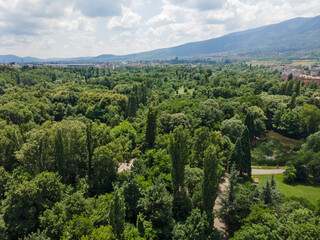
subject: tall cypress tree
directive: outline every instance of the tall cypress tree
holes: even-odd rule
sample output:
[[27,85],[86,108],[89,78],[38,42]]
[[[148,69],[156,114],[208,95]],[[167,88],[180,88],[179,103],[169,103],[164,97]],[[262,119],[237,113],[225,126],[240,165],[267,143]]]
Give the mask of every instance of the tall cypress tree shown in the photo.
[[147,121],[146,136],[146,140],[148,148],[153,148],[156,136],[157,124],[157,115],[158,111],[156,107],[150,107],[148,112]]
[[209,223],[207,231],[208,236],[212,232],[213,226],[213,209],[216,198],[218,193],[219,181],[222,171],[222,161],[218,157],[217,149],[214,145],[210,145],[205,151],[204,164],[204,177],[202,189],[203,197],[203,208],[206,213],[208,222]]
[[246,125],[244,126],[247,126],[249,132],[249,136],[251,141],[254,139],[255,131],[254,126],[254,122],[253,117],[251,113],[248,113],[246,116],[244,124]]
[[185,166],[187,163],[188,158],[189,154],[188,137],[188,131],[181,126],[179,126],[179,127],[175,129],[171,136],[170,141],[169,151],[171,156],[172,166],[172,172],[171,172],[174,191],[174,196],[178,196],[180,192],[181,193],[184,192],[184,180]]
[[125,204],[124,197],[120,194],[120,190],[116,189],[113,194],[113,197],[110,205],[109,220],[113,230],[117,237],[117,239],[123,239],[122,235],[124,230],[125,220]]
[[241,138],[238,138],[234,147],[231,152],[229,160],[229,173],[231,170],[231,168],[233,164],[235,164],[238,171],[240,171],[240,174],[242,174],[242,161],[244,153],[243,153],[242,149]]
[[92,122],[90,119],[86,124],[86,139],[88,155],[88,176],[89,184],[91,183],[92,177],[92,164],[93,150],[92,133]]
[[241,149],[243,153],[242,159],[241,162],[241,172],[246,173],[249,180],[250,178],[251,180],[251,157],[250,142],[249,131],[247,127],[243,130],[241,137]]
[[229,184],[230,182],[228,194],[227,198],[230,205],[233,204],[234,201],[236,196],[235,193],[235,188],[237,184],[237,173],[236,166],[234,163],[231,168],[231,171],[229,179]]
[[295,86],[294,92],[296,92],[297,96],[300,94],[301,84],[300,80],[297,80]]
[[267,204],[272,204],[272,189],[271,184],[268,178],[267,176],[266,185],[267,186],[263,187],[263,195],[264,203]]
[[63,182],[66,182],[66,175],[65,166],[64,153],[64,149],[62,135],[62,130],[60,129],[58,129],[55,136],[55,150],[56,166],[57,170],[61,176]]

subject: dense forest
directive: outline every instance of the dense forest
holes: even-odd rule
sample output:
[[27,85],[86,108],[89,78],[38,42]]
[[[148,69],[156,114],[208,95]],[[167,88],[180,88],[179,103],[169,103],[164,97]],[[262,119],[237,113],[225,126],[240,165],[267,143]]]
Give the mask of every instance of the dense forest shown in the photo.
[[[86,67],[55,68],[49,67],[30,67],[14,68],[0,65],[0,240],[46,240],[71,239],[92,240],[115,239],[223,239],[225,234],[214,228],[214,219],[218,217],[225,221],[227,237],[234,239],[320,239],[320,200],[315,203],[306,198],[287,196],[279,191],[273,176],[262,186],[251,181],[251,165],[285,166],[284,181],[288,183],[320,184],[320,89],[315,81],[308,84],[295,80],[283,81],[278,71],[271,72],[268,67],[248,65],[244,63],[216,63],[209,66],[188,67],[184,66],[132,67],[109,69]],[[279,148],[279,142],[264,137],[270,130],[292,139],[301,139],[300,143],[293,146]],[[223,194],[219,194],[218,188],[221,177],[227,178],[230,183]],[[219,210],[213,210],[217,198],[223,205]],[[121,169],[127,162],[129,166],[127,170]],[[270,160],[266,155],[275,155]]]

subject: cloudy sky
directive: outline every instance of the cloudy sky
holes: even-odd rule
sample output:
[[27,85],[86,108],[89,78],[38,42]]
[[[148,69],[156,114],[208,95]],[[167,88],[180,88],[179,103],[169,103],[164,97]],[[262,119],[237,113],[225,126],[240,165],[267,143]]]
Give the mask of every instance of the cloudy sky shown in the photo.
[[31,56],[44,58],[51,57],[65,57],[94,56],[102,54],[126,54],[173,46],[193,41],[203,40],[220,36],[232,32],[270,24],[297,17],[311,17],[320,15],[319,0],[185,0],[0,0],[0,55],[7,54],[15,54],[21,56]]

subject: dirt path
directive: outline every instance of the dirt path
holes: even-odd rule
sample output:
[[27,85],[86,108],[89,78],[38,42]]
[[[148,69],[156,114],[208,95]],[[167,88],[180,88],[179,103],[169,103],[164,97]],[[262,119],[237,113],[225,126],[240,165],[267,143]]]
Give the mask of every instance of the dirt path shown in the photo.
[[[214,207],[214,210],[219,210],[221,207],[220,203],[220,199],[219,197],[226,190],[229,185],[229,179],[228,181],[229,174],[225,174],[221,180],[219,186],[218,196],[216,199]],[[226,234],[226,226],[224,222],[219,218],[215,218],[214,221],[214,227],[219,230]]]
[[252,169],[252,175],[261,175],[276,174],[281,174],[286,170],[284,169]]

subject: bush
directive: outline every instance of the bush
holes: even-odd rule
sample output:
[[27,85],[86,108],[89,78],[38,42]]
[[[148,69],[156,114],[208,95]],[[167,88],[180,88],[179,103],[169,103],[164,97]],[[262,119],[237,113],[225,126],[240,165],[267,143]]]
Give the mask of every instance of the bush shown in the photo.
[[296,170],[294,166],[288,166],[288,167],[284,173],[283,172],[284,177],[283,181],[286,183],[293,183],[295,181],[296,175],[297,170]]

